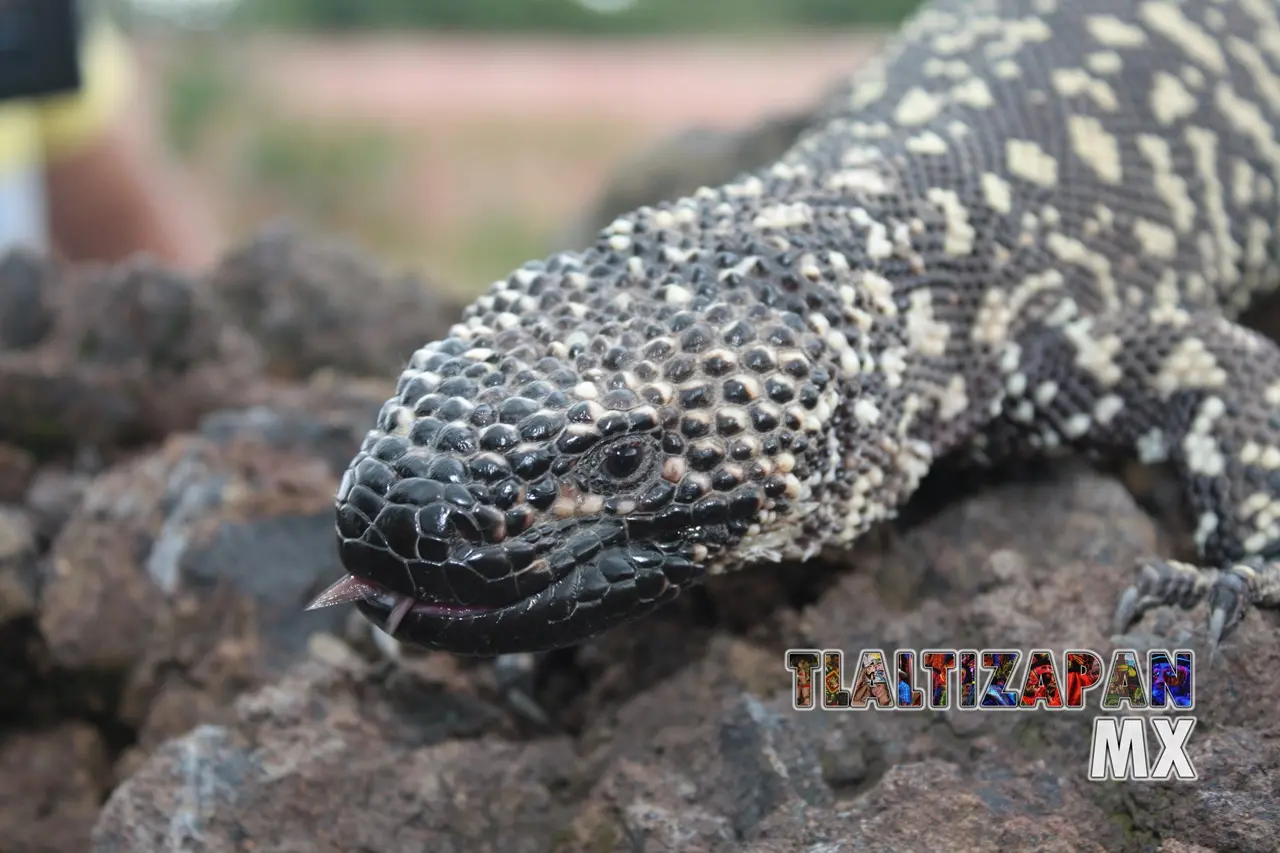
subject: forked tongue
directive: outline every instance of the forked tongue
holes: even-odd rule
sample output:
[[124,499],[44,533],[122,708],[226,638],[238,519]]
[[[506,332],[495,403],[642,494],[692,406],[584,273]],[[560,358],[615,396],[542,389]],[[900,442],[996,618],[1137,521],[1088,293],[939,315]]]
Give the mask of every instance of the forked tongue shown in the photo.
[[[339,604],[372,600],[388,596],[388,591],[351,575],[346,575],[315,598],[304,610],[310,611]],[[391,593],[397,600],[386,620],[385,632],[392,636],[415,603],[412,597]]]
[[307,611],[333,606],[338,604],[370,600],[381,596],[385,591],[352,575],[348,574],[325,590],[305,607]]

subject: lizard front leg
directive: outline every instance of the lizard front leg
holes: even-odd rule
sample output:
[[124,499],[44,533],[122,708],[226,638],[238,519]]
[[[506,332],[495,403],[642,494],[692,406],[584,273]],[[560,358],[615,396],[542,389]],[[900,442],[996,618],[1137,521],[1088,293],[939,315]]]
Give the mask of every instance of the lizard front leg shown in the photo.
[[1222,317],[1167,307],[1036,325],[1012,344],[1000,364],[1006,393],[1000,416],[986,439],[993,453],[1046,452],[1060,447],[1092,455],[1133,456],[1146,463],[1172,462],[1196,525],[1194,539],[1202,566],[1155,559],[1140,564],[1136,582],[1122,594],[1115,616],[1114,631],[1122,633],[1151,607],[1176,604],[1188,609],[1207,598],[1210,610],[1208,637],[1212,649],[1237,625],[1250,607],[1280,608],[1280,349],[1270,340]]

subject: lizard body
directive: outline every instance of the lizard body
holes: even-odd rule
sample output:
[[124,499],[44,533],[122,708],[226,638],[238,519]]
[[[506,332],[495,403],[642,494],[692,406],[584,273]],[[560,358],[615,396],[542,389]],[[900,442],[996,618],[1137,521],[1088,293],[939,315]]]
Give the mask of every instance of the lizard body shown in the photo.
[[490,654],[567,646],[650,611],[706,576],[763,560],[800,560],[847,544],[897,511],[937,461],[955,453],[979,460],[1073,451],[1173,462],[1193,513],[1201,567],[1152,559],[1117,606],[1119,628],[1157,604],[1211,602],[1210,639],[1216,642],[1250,607],[1280,604],[1280,365],[1277,345],[1233,322],[1245,307],[1277,284],[1280,154],[1280,5],[1273,0],[937,0],[912,17],[879,60],[833,91],[813,125],[778,162],[715,188],[619,217],[589,249],[526,264],[475,301],[448,337],[415,353],[340,485],[335,511],[345,577],[317,603],[350,601],[401,641],[461,653]]

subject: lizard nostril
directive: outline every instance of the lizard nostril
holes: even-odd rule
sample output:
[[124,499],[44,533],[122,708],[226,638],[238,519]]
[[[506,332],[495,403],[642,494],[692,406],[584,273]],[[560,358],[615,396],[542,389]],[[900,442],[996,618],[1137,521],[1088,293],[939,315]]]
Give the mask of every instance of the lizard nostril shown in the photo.
[[417,524],[422,536],[448,543],[459,537],[469,542],[479,544],[482,540],[481,531],[475,520],[467,513],[450,504],[443,502],[437,502],[417,510]]
[[483,541],[483,537],[479,528],[474,520],[468,515],[459,511],[454,511],[452,518],[453,525],[458,534],[468,541],[475,544],[479,544]]

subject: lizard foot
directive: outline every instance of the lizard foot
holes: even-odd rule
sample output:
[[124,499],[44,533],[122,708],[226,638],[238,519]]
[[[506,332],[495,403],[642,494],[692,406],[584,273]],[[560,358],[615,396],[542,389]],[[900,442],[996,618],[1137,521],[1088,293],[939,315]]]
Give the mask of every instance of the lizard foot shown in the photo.
[[1175,561],[1153,561],[1140,564],[1138,581],[1123,593],[1115,612],[1113,633],[1123,633],[1146,612],[1156,607],[1176,605],[1188,610],[1206,599],[1210,608],[1207,633],[1211,660],[1220,644],[1240,622],[1252,606],[1280,606],[1280,562],[1252,559],[1219,569]]

